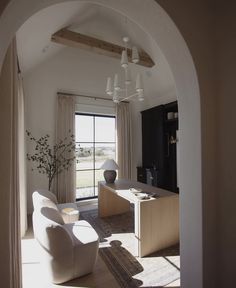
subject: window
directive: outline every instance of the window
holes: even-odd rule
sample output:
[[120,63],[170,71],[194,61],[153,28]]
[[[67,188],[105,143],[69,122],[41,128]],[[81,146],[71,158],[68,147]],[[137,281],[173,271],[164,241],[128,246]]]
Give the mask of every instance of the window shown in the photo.
[[76,196],[77,200],[97,197],[97,182],[104,180],[103,172],[100,168],[104,161],[108,158],[116,159],[115,119],[114,116],[95,115],[76,113],[75,118],[75,136],[77,152],[76,159]]

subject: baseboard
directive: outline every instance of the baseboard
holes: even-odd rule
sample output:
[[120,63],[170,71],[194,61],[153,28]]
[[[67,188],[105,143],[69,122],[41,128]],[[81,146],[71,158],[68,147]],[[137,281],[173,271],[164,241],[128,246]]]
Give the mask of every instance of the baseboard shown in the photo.
[[78,207],[80,207],[86,205],[96,205],[98,203],[98,199],[97,198],[95,199],[90,199],[78,201],[76,203]]

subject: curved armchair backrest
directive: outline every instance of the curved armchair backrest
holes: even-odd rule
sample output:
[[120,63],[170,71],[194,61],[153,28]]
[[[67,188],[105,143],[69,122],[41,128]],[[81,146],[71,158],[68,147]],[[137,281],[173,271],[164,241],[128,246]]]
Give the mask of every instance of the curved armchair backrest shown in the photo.
[[50,191],[43,189],[39,189],[34,192],[38,192],[39,195],[41,195],[41,197],[47,198],[52,201],[56,204],[58,203],[57,199],[55,195],[56,194],[54,194]]
[[33,216],[33,223],[34,235],[44,249],[48,251],[51,255],[56,256],[57,251],[63,250],[63,246],[68,248],[68,246],[72,248],[72,241],[71,237],[67,231],[63,228],[64,222],[62,217],[59,211],[49,207],[43,207],[38,211],[34,211]]
[[39,210],[43,207],[48,207],[52,208],[57,209],[56,203],[57,205],[57,199],[55,195],[51,192],[46,190],[38,190],[34,192],[33,191],[32,198],[33,202],[34,210]]

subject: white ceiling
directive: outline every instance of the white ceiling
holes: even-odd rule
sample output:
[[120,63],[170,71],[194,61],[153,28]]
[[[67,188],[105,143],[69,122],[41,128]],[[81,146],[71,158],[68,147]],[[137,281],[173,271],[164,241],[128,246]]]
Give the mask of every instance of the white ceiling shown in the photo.
[[[161,96],[165,93],[170,93],[174,88],[174,84],[168,64],[163,55],[151,38],[136,24],[132,22],[124,16],[112,10],[102,6],[80,1],[70,1],[65,3],[57,4],[42,10],[34,15],[26,21],[18,31],[16,36],[17,40],[17,47],[20,66],[23,73],[28,73],[33,69],[51,57],[57,54],[61,49],[69,49],[62,45],[51,42],[51,35],[60,29],[69,26],[70,29],[76,31],[110,42],[122,45],[122,38],[127,35],[133,44],[147,52],[152,58],[156,64],[153,68],[142,68],[148,83],[149,95]],[[79,53],[84,53],[81,49]]]

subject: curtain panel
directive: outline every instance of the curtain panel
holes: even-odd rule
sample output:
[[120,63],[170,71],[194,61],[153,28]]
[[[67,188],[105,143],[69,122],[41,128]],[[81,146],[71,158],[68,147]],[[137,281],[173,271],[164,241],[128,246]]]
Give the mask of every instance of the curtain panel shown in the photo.
[[17,109],[18,115],[18,149],[19,151],[18,156],[19,178],[19,185],[20,203],[20,207],[21,237],[23,237],[24,236],[27,229],[27,200],[26,177],[26,154],[25,149],[26,145],[25,140],[25,125],[24,110],[25,112],[24,105],[25,107],[24,101],[23,80],[20,72],[18,72],[18,105]]
[[120,178],[131,179],[132,159],[132,143],[131,116],[130,107],[129,103],[122,102],[118,104],[117,103],[116,114],[116,118],[117,140],[117,159],[119,168],[118,173],[118,178]]
[[[56,140],[58,141],[62,140],[66,137],[70,136],[71,134],[75,135],[75,101],[73,96],[62,95],[58,95],[57,102],[56,126]],[[55,180],[54,185],[54,192],[57,196],[59,203],[71,202],[75,202],[76,198],[75,172],[75,160],[71,166],[70,166],[68,170],[65,170],[58,174]],[[74,155],[72,151],[68,157],[73,157]]]
[[19,145],[19,113],[18,90],[17,67],[16,42],[15,38],[10,45],[7,52],[2,69],[0,79],[0,96],[1,100],[0,111],[0,121],[1,131],[5,136],[1,138],[0,153],[1,157],[0,166],[1,171],[0,176],[1,189],[0,191],[1,213],[0,221],[1,231],[0,242],[1,268],[1,287],[18,288],[22,287],[21,270],[21,246],[20,240],[21,236],[20,225],[20,191],[19,184],[20,180]]

